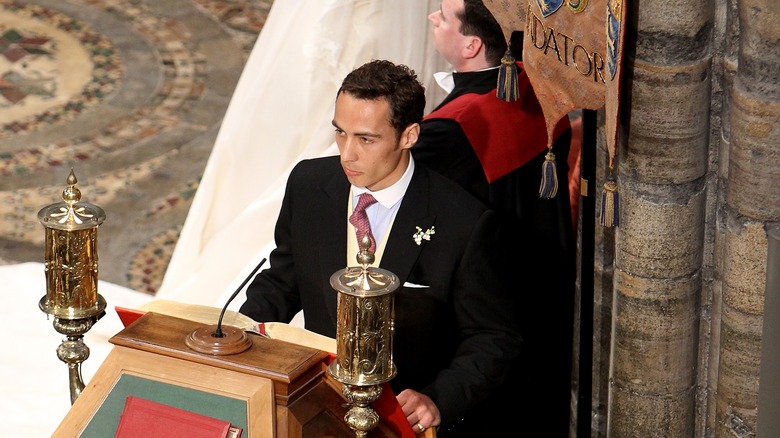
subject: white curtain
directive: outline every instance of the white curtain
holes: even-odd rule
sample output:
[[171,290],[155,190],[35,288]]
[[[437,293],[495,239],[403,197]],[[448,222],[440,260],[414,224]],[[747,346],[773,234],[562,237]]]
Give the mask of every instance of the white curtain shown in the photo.
[[[0,319],[5,338],[3,344],[3,357],[0,364],[0,410],[2,417],[0,424],[0,437],[46,438],[52,435],[71,407],[68,377],[68,366],[57,357],[57,347],[67,338],[53,329],[53,319],[38,309],[38,301],[46,295],[45,267],[43,263],[32,262],[0,266],[0,276],[5,304],[0,309]],[[151,300],[151,295],[131,290],[108,282],[98,281],[98,292],[108,303],[105,315],[84,335],[84,342],[89,349],[89,356],[81,365],[83,381],[88,384],[113,347],[108,340],[124,328],[113,306],[135,308]]]
[[[288,172],[294,163],[303,158],[335,153],[331,123],[335,94],[343,77],[355,67],[377,57],[412,66],[428,90],[429,108],[443,97],[432,80],[433,72],[447,68],[432,46],[426,15],[439,6],[439,0],[321,0],[313,1],[277,0],[248,60],[231,101],[163,283],[156,297],[220,307],[260,260],[273,248],[273,231]],[[57,333],[37,304],[46,292],[44,266],[40,262],[0,266],[0,276],[7,302],[0,312],[6,334],[5,355],[0,363],[0,411],[4,412],[0,428],[1,436],[32,437],[50,436],[70,409],[67,366],[56,357],[56,348],[65,337]],[[84,337],[91,354],[82,367],[84,381],[88,383],[113,346],[107,340],[123,328],[113,306],[137,307],[149,301],[152,296],[100,281],[98,292],[111,304],[105,315]],[[239,296],[230,308],[237,308],[244,300]]]
[[[236,88],[157,297],[189,303],[221,306],[252,270],[274,248],[273,231],[288,174],[293,165],[304,158],[336,154],[331,123],[336,92],[344,76],[356,67],[372,59],[386,59],[412,67],[426,87],[429,109],[444,97],[433,81],[433,72],[449,68],[433,47],[427,15],[439,7],[439,0],[335,0],[311,2],[280,0],[274,3],[265,26],[255,44]],[[229,306],[235,310],[245,300],[240,296]]]

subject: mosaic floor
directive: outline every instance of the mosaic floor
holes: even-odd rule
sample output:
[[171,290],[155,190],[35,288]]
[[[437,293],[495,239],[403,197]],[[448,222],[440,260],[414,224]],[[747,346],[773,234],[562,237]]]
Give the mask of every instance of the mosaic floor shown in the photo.
[[38,210],[61,199],[71,168],[76,175],[83,200],[105,209],[107,219],[98,229],[99,279],[153,294],[159,286],[233,90],[248,55],[270,9],[272,0],[46,0],[24,1],[0,0],[0,215],[0,265],[29,261],[43,262],[44,227],[37,219]]

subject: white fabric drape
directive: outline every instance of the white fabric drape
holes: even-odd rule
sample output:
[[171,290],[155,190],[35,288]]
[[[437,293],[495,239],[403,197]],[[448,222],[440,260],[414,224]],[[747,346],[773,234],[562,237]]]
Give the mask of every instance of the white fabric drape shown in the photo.
[[[427,14],[439,7],[439,0],[323,0],[311,1],[277,0],[248,60],[231,101],[157,298],[219,307],[273,246],[273,230],[289,170],[299,159],[336,153],[331,123],[335,94],[345,74],[370,59],[381,58],[412,66],[428,91],[429,109],[444,96],[432,80],[433,72],[447,68],[431,44]],[[66,365],[56,357],[56,348],[64,337],[56,332],[37,305],[46,292],[43,263],[27,263],[0,267],[6,304],[0,311],[6,334],[5,352],[0,365],[0,409],[3,413],[0,436],[49,437],[70,408]],[[106,315],[84,336],[91,353],[83,365],[83,378],[87,384],[112,347],[108,339],[123,328],[113,306],[138,307],[153,298],[148,295],[100,281],[99,292],[110,303]],[[237,308],[244,300],[239,296],[230,307]]]
[[[448,68],[433,47],[427,15],[439,7],[439,0],[332,0],[315,2],[275,1],[236,88],[157,297],[198,304],[221,305],[263,257],[267,257],[274,245],[273,231],[289,171],[299,159],[336,154],[331,123],[336,92],[344,76],[356,67],[372,59],[385,59],[408,65],[415,70],[428,91],[428,109],[444,97],[433,80],[433,72]],[[244,300],[239,296],[230,307],[237,308]]]
[[[0,309],[0,318],[4,335],[3,356],[0,362],[0,409],[2,416],[0,423],[0,436],[7,437],[38,438],[51,436],[71,407],[68,377],[68,366],[57,357],[56,349],[66,337],[53,329],[53,320],[38,308],[38,301],[46,295],[45,267],[43,263],[29,263],[0,266],[4,304]],[[153,299],[150,295],[135,291],[110,283],[99,281],[98,292],[108,303],[105,315],[84,335],[84,341],[90,351],[90,356],[82,363],[82,376],[85,383],[89,382],[112,348],[108,340],[124,328],[113,306],[135,308]]]

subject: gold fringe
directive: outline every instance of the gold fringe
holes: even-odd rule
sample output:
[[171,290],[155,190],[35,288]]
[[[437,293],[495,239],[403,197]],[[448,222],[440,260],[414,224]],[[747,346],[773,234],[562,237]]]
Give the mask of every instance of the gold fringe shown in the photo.
[[614,178],[609,178],[604,184],[604,188],[602,192],[602,197],[601,216],[600,221],[602,226],[607,227],[615,227],[619,225],[619,197],[617,189],[617,183]]

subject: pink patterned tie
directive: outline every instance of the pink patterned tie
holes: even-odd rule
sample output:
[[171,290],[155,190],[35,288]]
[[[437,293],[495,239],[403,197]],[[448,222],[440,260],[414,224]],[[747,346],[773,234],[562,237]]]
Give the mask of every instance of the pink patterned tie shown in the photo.
[[376,246],[375,240],[370,228],[369,220],[365,210],[367,207],[377,202],[377,200],[370,194],[366,192],[360,195],[358,203],[349,219],[350,223],[357,228],[357,240],[359,245],[362,238],[367,232],[372,243],[371,244],[369,250],[371,253],[375,252]]

